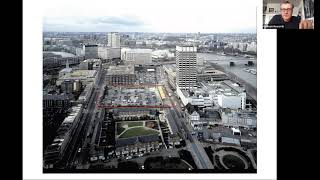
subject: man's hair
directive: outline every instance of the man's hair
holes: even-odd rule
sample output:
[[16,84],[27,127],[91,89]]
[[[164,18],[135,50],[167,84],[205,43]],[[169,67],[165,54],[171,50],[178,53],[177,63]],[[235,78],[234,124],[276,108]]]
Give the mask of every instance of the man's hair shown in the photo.
[[282,4],[291,4],[293,10],[294,6],[293,3],[292,3],[289,1],[283,1],[280,3],[280,7]]

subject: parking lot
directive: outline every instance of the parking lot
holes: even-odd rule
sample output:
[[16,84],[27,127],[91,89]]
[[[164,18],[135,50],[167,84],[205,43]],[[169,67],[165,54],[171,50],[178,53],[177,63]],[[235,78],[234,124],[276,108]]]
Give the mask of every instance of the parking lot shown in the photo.
[[233,135],[233,133],[231,129],[231,127],[226,127],[221,125],[217,125],[215,126],[207,127],[203,127],[199,129],[197,129],[193,131],[194,136],[197,136],[198,132],[203,132],[203,137],[204,139],[208,139],[212,134],[213,133],[221,133],[221,137],[222,136],[235,138],[256,139],[256,132],[253,130],[242,128],[240,128],[241,133],[241,137],[240,135]]
[[157,105],[161,105],[161,102],[159,94],[156,88],[128,88],[124,89],[118,88],[108,89],[108,95],[104,100],[104,104],[109,106],[113,105],[120,106],[118,105],[126,106],[130,105],[141,106],[146,106],[151,105],[149,106]]
[[137,82],[140,84],[157,84],[157,82],[156,73],[154,72],[139,72],[137,73],[136,74],[137,78]]

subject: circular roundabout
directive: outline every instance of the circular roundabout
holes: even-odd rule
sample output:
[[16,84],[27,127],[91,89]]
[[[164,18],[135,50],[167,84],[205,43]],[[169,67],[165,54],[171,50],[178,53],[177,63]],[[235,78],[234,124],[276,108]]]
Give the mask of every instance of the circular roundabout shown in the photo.
[[227,155],[222,156],[220,160],[220,161],[226,169],[246,169],[248,168],[248,164],[243,159],[236,155],[231,154],[227,154]]
[[251,160],[250,159],[246,154],[247,153],[240,150],[240,149],[229,147],[225,147],[223,148],[219,148],[214,151],[212,155],[213,155],[213,163],[215,167],[216,168],[220,170],[235,170],[240,171],[244,170],[244,171],[248,170],[253,169]]

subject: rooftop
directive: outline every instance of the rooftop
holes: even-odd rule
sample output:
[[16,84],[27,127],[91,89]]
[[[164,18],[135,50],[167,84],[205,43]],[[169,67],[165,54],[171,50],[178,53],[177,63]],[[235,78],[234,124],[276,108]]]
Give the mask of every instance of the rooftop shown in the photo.
[[197,52],[197,47],[191,46],[176,46],[176,51],[185,52]]
[[118,66],[109,66],[108,70],[107,71],[107,75],[114,75],[129,74],[135,74],[134,71],[134,66],[132,65],[120,65]]
[[75,70],[77,71],[73,71],[70,75],[70,77],[80,77],[78,76],[87,77],[94,77],[96,72],[96,70]]
[[134,53],[152,53],[152,49],[124,49],[125,52]]
[[225,86],[230,88],[236,92],[239,93],[244,92],[245,90],[244,88],[235,83],[230,80],[226,80],[222,82]]
[[68,100],[69,98],[69,96],[65,94],[59,94],[55,95],[49,94],[44,94],[43,96],[43,100]]
[[69,134],[68,132],[71,130],[73,122],[81,110],[82,106],[82,104],[78,104],[77,106],[72,107],[72,111],[64,120],[61,124],[57,131],[57,135],[53,141],[52,144],[47,147],[47,152],[54,151],[58,151],[63,142],[67,137]]
[[98,59],[86,59],[82,62],[100,62],[102,60]]
[[238,139],[227,137],[221,137],[221,141],[222,143],[226,143],[240,145],[240,141]]
[[202,82],[200,83],[201,87],[200,90],[207,92],[210,94],[214,94],[217,95],[222,94],[226,96],[232,96],[237,95],[240,93],[244,92],[246,90],[242,87],[241,87],[237,84],[229,80],[223,80],[225,81],[215,82]]
[[225,73],[221,71],[217,70],[213,68],[204,68],[203,70],[202,68],[201,74],[208,74],[221,75],[225,75]]
[[224,109],[222,113],[222,123],[226,125],[236,126],[255,127],[256,127],[257,123],[257,113],[252,111],[241,111],[237,112],[228,110],[229,109]]

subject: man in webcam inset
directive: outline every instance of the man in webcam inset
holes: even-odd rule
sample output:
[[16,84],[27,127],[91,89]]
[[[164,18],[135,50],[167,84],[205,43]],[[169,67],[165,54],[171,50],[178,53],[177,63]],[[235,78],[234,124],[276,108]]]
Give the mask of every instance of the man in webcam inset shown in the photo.
[[269,27],[274,26],[279,28],[290,29],[313,29],[312,22],[313,21],[307,20],[301,20],[301,18],[300,16],[296,17],[297,16],[292,16],[294,6],[291,2],[287,1],[280,3],[280,7],[281,15],[276,15],[270,20],[268,25]]

